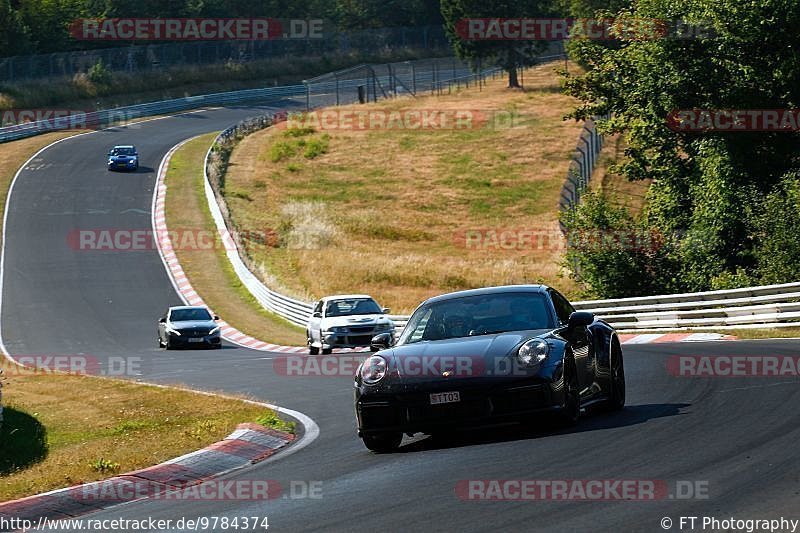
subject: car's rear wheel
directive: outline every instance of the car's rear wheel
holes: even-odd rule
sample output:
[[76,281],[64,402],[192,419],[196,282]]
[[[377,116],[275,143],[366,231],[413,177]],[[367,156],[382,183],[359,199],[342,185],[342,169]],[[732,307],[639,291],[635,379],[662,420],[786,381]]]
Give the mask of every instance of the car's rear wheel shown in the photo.
[[609,398],[606,404],[608,410],[615,411],[623,409],[626,401],[626,386],[624,370],[624,361],[622,351],[618,340],[615,336],[611,343],[610,354],[611,376],[610,385],[611,389]]
[[390,433],[385,433],[365,435],[362,436],[362,440],[367,448],[372,451],[378,453],[390,453],[398,449],[402,440],[402,433],[388,432]]
[[564,365],[563,382],[564,390],[562,403],[559,415],[560,420],[563,424],[568,426],[576,424],[580,417],[580,392],[574,360],[567,359]]

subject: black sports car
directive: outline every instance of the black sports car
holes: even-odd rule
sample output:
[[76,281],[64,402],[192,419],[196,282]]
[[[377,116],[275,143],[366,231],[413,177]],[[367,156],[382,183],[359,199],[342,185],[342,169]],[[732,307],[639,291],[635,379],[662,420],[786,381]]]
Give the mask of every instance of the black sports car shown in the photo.
[[621,409],[625,402],[625,382],[622,350],[615,329],[589,312],[576,311],[566,299],[554,289],[540,285],[516,285],[463,291],[434,297],[424,302],[415,310],[397,341],[392,347],[389,334],[376,335],[372,341],[373,354],[360,365],[355,375],[355,408],[359,435],[368,449],[378,452],[389,452],[400,446],[403,433],[436,433],[456,426],[479,424],[507,419],[525,421],[528,415],[554,411],[566,424],[576,423],[583,408],[596,403],[610,409]]

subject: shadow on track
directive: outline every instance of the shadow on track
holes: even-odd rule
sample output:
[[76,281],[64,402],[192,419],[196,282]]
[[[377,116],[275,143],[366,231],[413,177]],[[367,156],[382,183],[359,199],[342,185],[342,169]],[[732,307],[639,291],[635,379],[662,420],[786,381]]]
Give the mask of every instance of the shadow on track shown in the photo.
[[400,447],[397,453],[406,453],[512,441],[542,438],[557,435],[579,433],[635,425],[653,419],[681,415],[683,410],[691,405],[687,403],[668,403],[664,404],[648,404],[628,406],[622,411],[583,416],[576,426],[566,428],[562,427],[552,417],[544,416],[529,419],[521,423],[510,423],[503,425],[484,426],[480,428],[458,429],[447,431],[418,440]]

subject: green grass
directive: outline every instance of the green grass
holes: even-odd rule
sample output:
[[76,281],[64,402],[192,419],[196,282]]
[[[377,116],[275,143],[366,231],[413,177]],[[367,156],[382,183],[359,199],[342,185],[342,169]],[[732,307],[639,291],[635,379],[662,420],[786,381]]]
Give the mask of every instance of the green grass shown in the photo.
[[[177,255],[182,267],[193,287],[209,306],[226,321],[239,330],[258,339],[279,344],[300,345],[306,343],[303,329],[264,309],[243,284],[234,271],[223,246],[218,246],[213,250],[204,251],[176,250]],[[217,134],[211,133],[197,138],[187,143],[173,154],[165,181],[168,187],[166,199],[167,228],[195,228],[216,233],[216,227],[207,205],[203,180],[203,167],[206,150]],[[225,193],[241,201],[252,202],[252,191],[229,186]],[[263,226],[259,228],[243,228],[263,231]]]

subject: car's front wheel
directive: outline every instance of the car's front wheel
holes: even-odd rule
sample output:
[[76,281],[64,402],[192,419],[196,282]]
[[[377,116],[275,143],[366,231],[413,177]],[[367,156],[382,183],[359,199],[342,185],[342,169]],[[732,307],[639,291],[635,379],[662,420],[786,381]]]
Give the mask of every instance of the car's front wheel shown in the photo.
[[362,440],[367,448],[372,451],[378,453],[390,453],[398,449],[402,440],[402,433],[389,432],[389,433],[372,434],[368,435],[366,434],[362,436]]
[[615,411],[623,409],[626,401],[626,387],[623,354],[618,339],[615,337],[612,342],[610,351],[611,361],[611,389],[607,405],[608,410]]
[[323,355],[328,355],[332,353],[332,348],[323,348],[322,347],[321,352]]
[[580,417],[580,393],[577,372],[574,361],[568,359],[564,361],[563,382],[563,398],[561,407],[559,413],[561,422],[568,426],[576,424]]
[[319,353],[319,348],[312,345],[312,342],[311,335],[310,331],[307,331],[307,345],[309,350],[309,354],[312,355],[318,355]]

